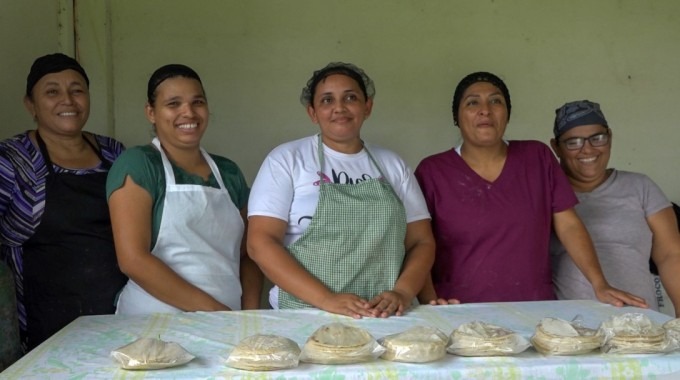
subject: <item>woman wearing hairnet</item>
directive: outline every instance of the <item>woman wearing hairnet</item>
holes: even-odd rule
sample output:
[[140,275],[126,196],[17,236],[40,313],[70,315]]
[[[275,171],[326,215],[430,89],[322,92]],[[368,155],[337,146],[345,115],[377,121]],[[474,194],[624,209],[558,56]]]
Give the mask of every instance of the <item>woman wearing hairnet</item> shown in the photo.
[[313,307],[356,318],[401,315],[411,304],[423,285],[432,264],[434,245],[427,208],[417,183],[408,166],[395,153],[363,141],[360,134],[363,123],[370,116],[375,92],[373,83],[363,71],[352,64],[333,63],[313,73],[300,98],[312,122],[321,128],[318,134],[280,145],[267,156],[253,184],[249,206],[248,252],[276,286],[270,291],[270,302],[274,308],[290,308]]

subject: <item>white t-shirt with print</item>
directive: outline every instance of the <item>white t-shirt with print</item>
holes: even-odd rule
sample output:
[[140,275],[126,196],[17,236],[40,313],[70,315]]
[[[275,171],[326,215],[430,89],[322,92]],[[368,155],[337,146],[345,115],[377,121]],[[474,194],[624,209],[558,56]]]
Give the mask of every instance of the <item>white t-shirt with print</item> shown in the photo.
[[[285,143],[275,148],[265,159],[254,181],[249,198],[248,215],[269,216],[288,222],[284,245],[288,246],[298,239],[306,229],[315,212],[319,196],[319,182],[318,135],[316,135]],[[407,222],[411,222],[430,218],[426,203],[412,171],[404,161],[393,152],[374,145],[364,144],[378,164],[397,195],[405,206]],[[370,159],[365,149],[355,154],[346,154],[335,151],[324,145],[324,160],[323,181],[339,184],[355,184],[367,179],[380,177],[380,172]]]
[[[319,196],[319,182],[318,135],[316,135],[285,143],[273,149],[265,159],[258,173],[251,189],[248,207],[248,216],[268,216],[286,221],[288,225],[284,239],[284,245],[289,246],[302,235],[308,226],[315,212]],[[324,145],[324,158],[323,181],[339,184],[355,184],[367,179],[380,177],[380,172],[367,153],[368,149],[397,195],[405,207],[407,223],[430,218],[426,203],[416,179],[407,164],[395,153],[374,145],[365,144],[366,149],[356,154],[346,154],[335,151]],[[278,286],[270,290],[270,302],[274,308],[278,308]]]

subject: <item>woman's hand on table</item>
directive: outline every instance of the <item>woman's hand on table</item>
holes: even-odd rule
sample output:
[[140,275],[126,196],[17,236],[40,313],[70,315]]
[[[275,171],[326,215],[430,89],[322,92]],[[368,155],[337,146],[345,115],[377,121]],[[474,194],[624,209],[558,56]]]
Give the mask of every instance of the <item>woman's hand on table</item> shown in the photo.
[[612,287],[607,284],[594,288],[595,295],[599,301],[619,307],[626,305],[644,308],[648,308],[646,301],[642,298],[621,290]]
[[371,312],[369,304],[366,300],[354,294],[348,293],[334,293],[330,296],[325,298],[324,302],[318,308],[331,313],[349,316],[356,319],[359,319],[363,317],[370,317],[374,316]]
[[432,280],[431,275],[429,275],[423,287],[418,295],[418,300],[421,305],[456,305],[461,303],[458,299],[452,298],[447,299],[439,297],[436,292]]
[[461,303],[458,299],[448,299],[438,298],[428,302],[430,306],[431,305],[456,305]]
[[386,318],[392,315],[401,316],[406,309],[410,306],[412,298],[398,291],[393,290],[389,291],[386,291],[379,294],[369,301],[369,307],[373,317],[382,318]]

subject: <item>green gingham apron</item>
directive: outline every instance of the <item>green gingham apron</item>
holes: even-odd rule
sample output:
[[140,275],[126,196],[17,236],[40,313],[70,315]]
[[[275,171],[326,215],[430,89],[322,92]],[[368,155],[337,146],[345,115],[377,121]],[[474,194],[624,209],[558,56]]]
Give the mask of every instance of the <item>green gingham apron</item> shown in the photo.
[[[384,291],[391,290],[399,276],[405,253],[406,216],[404,206],[385,177],[380,167],[367,149],[371,161],[377,168],[381,175],[380,179],[369,179],[356,184],[342,184],[324,183],[322,176],[324,166],[323,145],[319,135],[318,151],[320,166],[320,190],[319,199],[315,213],[309,226],[299,239],[289,246],[288,250],[307,271],[317,278],[335,293],[352,293],[368,300]],[[283,309],[311,307],[311,306],[279,288],[279,308]]]

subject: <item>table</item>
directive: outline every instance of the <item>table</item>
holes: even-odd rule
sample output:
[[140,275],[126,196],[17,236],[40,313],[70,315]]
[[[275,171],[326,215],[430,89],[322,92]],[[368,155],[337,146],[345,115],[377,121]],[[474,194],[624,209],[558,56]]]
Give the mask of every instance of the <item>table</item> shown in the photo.
[[[391,362],[379,359],[369,363],[333,366],[302,363],[296,369],[268,372],[249,372],[229,368],[224,363],[231,349],[244,337],[258,333],[278,334],[292,339],[302,346],[307,338],[321,325],[337,321],[365,328],[376,338],[403,331],[414,325],[428,325],[437,327],[448,334],[460,324],[477,320],[502,325],[530,338],[539,319],[550,316],[570,320],[580,314],[585,326],[595,328],[610,316],[627,312],[641,312],[657,323],[662,323],[672,318],[657,312],[629,307],[619,308],[591,301],[545,301],[539,302],[470,304],[442,306],[420,305],[401,317],[355,320],[313,309],[164,314],[141,316],[81,316],[0,374],[1,379],[130,379],[197,378],[292,379],[312,378],[319,379],[560,379],[632,378],[680,379],[680,352],[665,354],[627,355],[602,354],[598,351],[580,356],[543,356],[531,348],[515,357],[460,357],[448,354],[444,360],[426,364],[412,364]],[[112,350],[129,343],[142,336],[159,337],[164,340],[177,342],[197,357],[185,366],[153,371],[123,371],[109,355]]]

